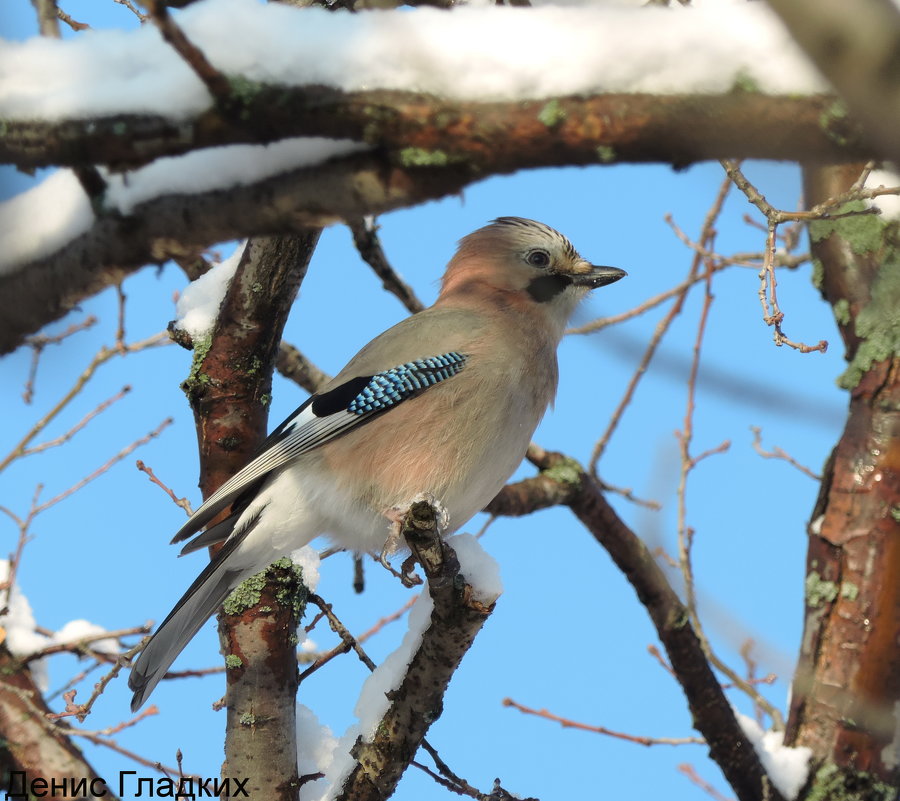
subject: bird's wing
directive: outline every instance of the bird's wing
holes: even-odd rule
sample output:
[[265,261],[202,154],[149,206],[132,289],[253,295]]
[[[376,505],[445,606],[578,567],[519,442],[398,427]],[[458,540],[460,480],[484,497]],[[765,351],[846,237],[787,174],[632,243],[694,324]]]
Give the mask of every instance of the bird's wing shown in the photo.
[[373,374],[348,379],[324,392],[311,397],[269,435],[261,446],[256,457],[214,492],[194,513],[172,540],[173,544],[188,539],[246,491],[265,477],[305,453],[363,423],[436,384],[452,377],[462,370],[469,356],[455,350],[440,354],[413,360]]

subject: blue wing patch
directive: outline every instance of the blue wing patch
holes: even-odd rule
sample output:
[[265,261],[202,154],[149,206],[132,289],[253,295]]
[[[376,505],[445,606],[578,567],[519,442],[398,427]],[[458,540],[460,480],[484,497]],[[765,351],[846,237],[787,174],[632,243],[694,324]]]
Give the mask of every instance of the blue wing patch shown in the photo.
[[419,391],[454,376],[463,369],[468,357],[458,352],[449,352],[441,355],[412,361],[389,369],[371,377],[367,383],[346,408],[352,414],[360,415],[384,410],[399,403]]
[[209,522],[253,484],[307,452],[362,423],[370,416],[388,409],[423,390],[459,373],[467,363],[468,355],[453,351],[408,362],[371,376],[356,377],[325,393],[311,397],[269,435],[258,453],[250,462],[209,497],[175,535],[173,542],[183,541]]

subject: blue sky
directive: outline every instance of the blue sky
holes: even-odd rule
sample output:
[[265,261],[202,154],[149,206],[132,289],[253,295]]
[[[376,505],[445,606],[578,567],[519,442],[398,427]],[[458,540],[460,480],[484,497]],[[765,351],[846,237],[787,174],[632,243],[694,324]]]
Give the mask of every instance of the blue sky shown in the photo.
[[[680,688],[646,652],[656,634],[628,584],[570,513],[556,508],[522,520],[496,520],[481,542],[500,563],[505,592],[450,687],[443,714],[428,738],[455,771],[486,791],[497,775],[511,792],[548,799],[569,795],[684,801],[706,797],[675,769],[686,761],[727,795],[727,787],[702,746],[641,746],[560,727],[501,706],[504,697],[580,721],[640,735],[679,737],[694,734]],[[737,650],[746,636],[755,639],[760,673],[777,672],[780,680],[764,693],[783,710],[802,625],[805,530],[818,485],[783,462],[763,460],[752,450],[750,426],[762,426],[765,446],[779,445],[818,472],[842,428],[846,400],[833,381],[842,369],[842,349],[828,308],[811,285],[809,265],[780,275],[779,294],[787,331],[794,339],[830,341],[829,353],[804,355],[773,345],[760,313],[755,270],[734,267],[717,277],[698,388],[694,453],[731,441],[730,449],[699,464],[688,484],[688,521],[696,531],[694,559],[702,615],[719,653],[739,669]],[[35,519],[18,578],[40,625],[56,630],[72,618],[86,618],[111,630],[162,618],[202,566],[202,553],[180,560],[167,542],[184,515],[133,466],[139,457],[179,494],[198,502],[196,446],[192,417],[179,387],[189,368],[190,354],[171,345],[105,364],[63,417],[39,439],[56,437],[127,382],[134,390],[65,446],[19,461],[0,476],[0,503],[23,515],[38,482],[45,498],[62,491],[171,415],[176,422],[153,441],[80,492]],[[662,218],[667,212],[694,237],[723,177],[717,164],[677,171],[663,166],[538,170],[485,180],[455,197],[386,215],[379,220],[387,257],[427,303],[435,298],[437,280],[458,238],[501,214],[533,217],[560,229],[590,261],[626,268],[629,278],[595,293],[576,321],[624,311],[681,281],[692,257]],[[677,442],[673,432],[683,426],[686,383],[702,293],[695,291],[667,337],[600,464],[603,478],[663,504],[656,513],[612,497],[621,515],[647,542],[675,554]],[[334,374],[363,343],[406,314],[354,252],[347,230],[337,227],[325,231],[284,336],[323,369]],[[586,462],[666,306],[611,330],[565,340],[560,350],[561,383],[557,403],[534,437],[537,443]],[[209,711],[222,691],[221,677],[162,683],[152,698],[162,712],[115,736],[121,746],[171,766],[180,747],[188,771],[216,777],[221,763],[223,714]],[[0,455],[57,402],[101,345],[114,341],[116,297],[108,291],[49,329],[53,333],[92,313],[101,323],[46,351],[39,366],[36,399],[30,407],[20,401],[30,356],[24,349],[0,361],[7,425],[0,434]],[[350,560],[341,555],[323,564],[320,590],[352,631],[360,632],[404,603],[408,593],[381,570],[368,567],[366,593],[354,596]],[[172,297],[186,285],[177,266],[145,269],[127,280],[127,339],[133,341],[163,330],[174,314]],[[339,734],[352,720],[353,703],[366,670],[346,655],[302,685],[300,698]],[[763,249],[763,236],[740,218],[751,208],[733,191],[718,228],[717,249],[724,253]],[[792,166],[752,162],[746,171],[773,204],[794,209],[799,198],[799,170]],[[122,679],[112,683],[84,726],[96,730],[128,718],[128,693]],[[217,664],[214,624],[207,625],[175,665],[181,669]],[[276,376],[270,428],[304,399],[303,391]],[[444,791],[411,769],[394,796],[402,801],[441,797]],[[105,749],[84,748],[101,777],[136,768],[131,762]],[[393,649],[405,629],[399,622],[366,645],[376,662]],[[3,34],[20,37],[30,24],[31,4],[15,0]],[[52,687],[58,687],[81,668],[71,657],[55,657],[50,666]],[[0,517],[0,551],[12,551],[17,531]],[[129,12],[110,2],[107,25],[131,25]],[[28,179],[3,170],[3,197],[11,195]],[[321,626],[310,636],[324,649],[334,641]],[[732,691],[733,704],[749,715],[751,703]],[[84,701],[97,673],[78,689]],[[79,3],[63,6],[78,19]]]

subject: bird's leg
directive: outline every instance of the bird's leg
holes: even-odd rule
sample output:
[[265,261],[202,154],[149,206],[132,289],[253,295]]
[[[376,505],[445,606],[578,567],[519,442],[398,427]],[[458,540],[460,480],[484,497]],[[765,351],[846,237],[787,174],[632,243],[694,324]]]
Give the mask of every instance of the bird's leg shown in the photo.
[[421,584],[423,579],[413,572],[414,560],[412,556],[405,560],[399,573],[393,568],[387,560],[388,556],[396,552],[401,547],[401,534],[402,522],[413,502],[425,501],[433,507],[436,513],[438,526],[441,531],[445,531],[449,524],[449,515],[446,509],[435,496],[430,493],[420,493],[403,506],[395,506],[385,510],[384,515],[389,520],[388,535],[384,545],[376,560],[403,583],[407,588]]

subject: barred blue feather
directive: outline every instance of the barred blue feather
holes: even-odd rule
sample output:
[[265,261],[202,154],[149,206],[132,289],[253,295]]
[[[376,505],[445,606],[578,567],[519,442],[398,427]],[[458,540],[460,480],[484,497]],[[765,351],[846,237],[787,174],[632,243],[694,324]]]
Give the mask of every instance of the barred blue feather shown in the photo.
[[384,410],[399,403],[419,391],[454,376],[462,370],[468,357],[456,351],[408,362],[372,376],[368,383],[350,403],[347,408],[348,412],[358,415]]

